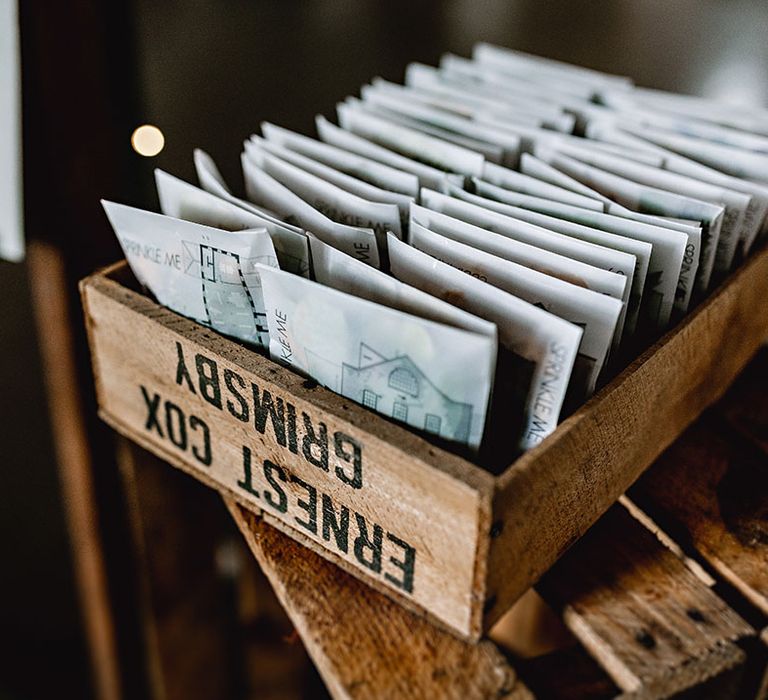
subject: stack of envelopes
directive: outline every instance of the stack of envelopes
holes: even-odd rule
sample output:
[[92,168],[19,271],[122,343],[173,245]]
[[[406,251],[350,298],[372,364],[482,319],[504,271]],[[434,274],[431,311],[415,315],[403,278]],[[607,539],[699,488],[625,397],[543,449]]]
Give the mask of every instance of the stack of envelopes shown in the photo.
[[537,444],[632,357],[686,315],[751,251],[765,230],[768,207],[768,110],[742,108],[633,86],[632,80],[480,43],[470,60],[447,54],[437,67],[409,64],[403,86],[377,78],[337,106],[338,125],[318,116],[314,138],[267,123],[243,144],[244,195],[234,195],[207,153],[194,152],[199,186],[156,170],[162,215],[104,201],[104,207],[137,279],[163,304],[218,331],[262,349],[274,359],[370,409],[476,455],[478,462],[492,464]]

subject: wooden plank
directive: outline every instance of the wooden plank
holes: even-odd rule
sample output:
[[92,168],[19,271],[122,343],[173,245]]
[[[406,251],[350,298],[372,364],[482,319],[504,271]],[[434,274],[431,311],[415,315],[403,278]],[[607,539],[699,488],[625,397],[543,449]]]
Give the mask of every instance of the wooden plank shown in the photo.
[[485,627],[490,625],[577,540],[699,414],[721,396],[756,351],[768,332],[768,314],[754,312],[763,307],[768,296],[768,250],[762,249],[743,265],[715,294],[567,420],[540,445],[524,455],[498,479],[493,509],[494,515],[486,592]]
[[742,645],[755,640],[756,632],[692,573],[621,505],[614,505],[600,520],[544,577],[537,588],[546,600],[563,611],[563,619],[571,631],[624,692],[644,697],[660,698],[707,684],[718,693],[707,697],[729,697],[739,687],[746,660]]
[[35,241],[28,244],[27,260],[50,416],[62,493],[62,503],[72,544],[73,562],[84,622],[96,692],[100,700],[119,700],[123,695],[117,637],[110,596],[92,472],[93,464],[83,417],[83,402],[77,377],[72,320],[68,303],[68,284],[63,253],[51,244]]
[[304,642],[334,698],[377,699],[441,698],[463,700],[494,698],[524,699],[532,697],[496,648],[488,641],[474,645],[460,640],[430,624],[421,617],[409,612],[278,532],[261,519],[229,499],[230,511]]
[[[267,518],[309,547],[367,577],[368,581],[428,610],[434,618],[468,636],[479,637],[481,621],[478,590],[484,580],[493,478],[481,469],[435,447],[405,429],[389,423],[256,354],[160,306],[109,279],[98,276],[84,282],[83,291],[102,417],[126,436],[254,510],[266,510]],[[272,415],[266,408],[269,400],[276,409]]]
[[620,692],[611,679],[578,642],[563,623],[561,616],[548,605],[532,587],[512,607],[490,630],[488,636],[503,652],[514,659],[515,668],[526,685],[536,697],[560,700],[605,700],[616,697]]
[[768,480],[766,476],[766,457],[763,452],[742,440],[734,440],[734,434],[724,429],[721,419],[715,415],[708,415],[693,426],[656,463],[631,492],[633,498],[677,539],[702,556],[713,569],[764,614],[768,614],[768,528],[765,515],[768,511]]
[[[742,596],[747,605],[734,599],[756,625],[765,628],[768,618],[768,482],[765,475],[768,457],[768,351],[762,350],[720,402],[685,432],[677,442],[667,450],[631,491],[632,497],[711,571],[725,581],[736,596]],[[764,697],[768,692],[767,652],[763,643],[751,650],[748,686],[762,687],[757,696]]]
[[123,478],[134,547],[134,560],[141,586],[140,607],[153,697],[159,700],[191,700],[233,696],[233,665],[228,657],[230,648],[222,613],[222,583],[215,569],[216,548],[221,539],[223,510],[216,496],[176,471],[171,470],[154,455],[122,438],[117,443],[117,461]]
[[[241,700],[297,700],[303,698],[323,699],[328,697],[325,687],[294,626],[275,594],[269,581],[261,570],[234,521],[228,517],[232,538],[227,540],[226,560],[228,569],[233,563],[231,580],[237,613],[229,636],[234,653],[241,661],[241,687],[227,696]],[[219,500],[221,509],[225,505]]]

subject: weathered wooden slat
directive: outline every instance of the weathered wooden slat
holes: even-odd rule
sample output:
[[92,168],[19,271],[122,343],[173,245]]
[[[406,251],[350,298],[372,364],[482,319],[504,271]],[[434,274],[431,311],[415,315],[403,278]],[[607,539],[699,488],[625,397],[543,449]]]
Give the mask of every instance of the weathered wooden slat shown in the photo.
[[624,692],[645,697],[662,698],[703,684],[721,676],[717,697],[725,697],[738,686],[747,656],[739,645],[755,638],[755,631],[684,566],[682,561],[666,548],[621,505],[615,505],[543,578],[537,588],[552,605],[561,608],[566,625]]
[[701,555],[714,570],[764,613],[768,613],[768,457],[760,449],[745,441],[736,439],[733,433],[724,429],[721,418],[713,414],[697,422],[658,461],[631,492],[632,496],[675,537]]
[[487,640],[475,645],[457,639],[403,608],[280,533],[257,516],[229,500],[230,511],[300,635],[334,698],[376,699],[441,698],[461,700],[496,698],[523,699],[532,697],[497,649]]
[[152,695],[155,700],[191,700],[230,696],[236,678],[231,674],[235,664],[226,655],[229,648],[222,614],[220,581],[215,571],[215,550],[222,528],[222,516],[219,499],[182,474],[168,468],[158,457],[121,438],[117,446],[117,459],[124,483],[136,563],[141,584],[140,609]]
[[[768,620],[768,352],[763,349],[721,401],[687,431],[662,456],[631,491],[632,497],[695,556],[745,600],[754,624],[764,628]],[[766,662],[768,655],[764,644],[753,646],[750,661],[750,681],[753,686],[764,686],[759,698],[767,694]]]
[[237,604],[236,629],[230,632],[229,638],[232,655],[239,654],[242,660],[242,690],[231,693],[230,697],[240,700],[299,700],[305,698],[328,700],[325,686],[293,625],[276,596],[269,581],[261,570],[234,521],[230,518],[233,538],[227,543],[227,559],[236,551],[236,576],[232,578]]

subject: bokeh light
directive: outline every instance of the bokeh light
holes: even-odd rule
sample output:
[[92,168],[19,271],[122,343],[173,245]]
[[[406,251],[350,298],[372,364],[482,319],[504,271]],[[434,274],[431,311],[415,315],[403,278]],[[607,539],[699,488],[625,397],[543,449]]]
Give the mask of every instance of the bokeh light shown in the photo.
[[165,144],[165,139],[161,130],[156,126],[145,124],[137,128],[133,133],[131,137],[131,144],[134,150],[139,154],[146,157],[152,157],[158,155],[162,150]]

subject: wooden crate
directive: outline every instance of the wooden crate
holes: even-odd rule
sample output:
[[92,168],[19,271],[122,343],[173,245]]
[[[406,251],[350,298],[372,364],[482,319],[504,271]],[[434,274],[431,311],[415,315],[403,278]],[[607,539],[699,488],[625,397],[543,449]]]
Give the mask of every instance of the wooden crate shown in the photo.
[[[543,576],[536,587],[539,597],[530,589],[478,644],[460,640],[400,606],[264,522],[263,518],[226,499],[230,512],[335,699],[498,698],[568,700],[615,697],[656,700],[672,697],[719,699],[768,697],[768,537],[768,481],[764,477],[768,447],[768,349],[764,346],[726,395],[678,438],[642,476],[625,495]],[[207,573],[197,565],[210,540],[210,519],[201,508],[209,494],[144,450],[122,438],[119,453],[128,492],[134,494],[139,553],[149,575],[148,638],[156,638],[154,663],[168,699],[226,695],[228,637],[212,617],[199,614],[209,608],[199,594]],[[282,626],[269,645],[247,636],[247,663],[255,697],[261,697],[298,651]],[[178,534],[155,544],[154,537],[163,528]],[[305,675],[295,666],[288,672],[293,680]],[[238,587],[247,592],[249,576],[242,575]],[[196,663],[202,649],[207,664]]]
[[567,420],[547,439],[496,476],[247,349],[165,308],[140,293],[125,263],[117,264],[81,282],[101,416],[119,432],[250,509],[287,534],[392,597],[467,638],[476,639],[550,567],[705,408],[720,397],[768,333],[768,318],[763,305],[768,295],[768,250],[763,249],[746,262],[713,296]]

